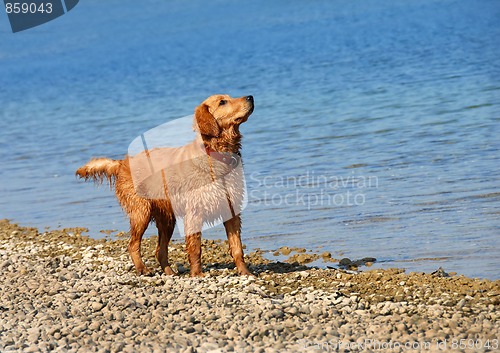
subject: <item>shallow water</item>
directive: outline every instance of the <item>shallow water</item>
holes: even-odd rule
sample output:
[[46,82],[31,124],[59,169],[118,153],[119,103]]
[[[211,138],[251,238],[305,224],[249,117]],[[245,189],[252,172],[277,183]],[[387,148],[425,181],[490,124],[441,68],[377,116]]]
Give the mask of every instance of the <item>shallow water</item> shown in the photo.
[[[334,257],[376,257],[380,267],[403,267],[411,271],[433,271],[439,267],[462,274],[499,279],[500,194],[499,190],[500,50],[500,4],[496,1],[415,1],[396,3],[390,1],[246,2],[241,4],[219,1],[207,8],[200,2],[147,2],[138,10],[136,2],[87,0],[58,20],[24,32],[11,34],[5,13],[0,16],[0,217],[43,228],[87,226],[92,237],[101,237],[100,229],[127,229],[127,220],[107,187],[98,188],[75,180],[74,171],[94,155],[121,158],[134,138],[157,125],[192,113],[195,106],[210,94],[223,92],[236,96],[253,94],[257,109],[242,129],[245,136],[243,152],[250,204],[243,213],[244,240],[249,248],[275,249],[284,245],[331,252]],[[209,237],[224,237],[220,226],[205,233]]]

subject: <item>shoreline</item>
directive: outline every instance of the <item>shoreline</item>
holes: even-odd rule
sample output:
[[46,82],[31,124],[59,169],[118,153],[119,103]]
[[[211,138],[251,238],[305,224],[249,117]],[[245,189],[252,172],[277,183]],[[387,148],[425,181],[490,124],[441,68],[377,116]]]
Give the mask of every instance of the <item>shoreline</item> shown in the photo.
[[[319,246],[314,244],[305,245],[295,241],[287,242],[286,238],[276,240],[279,245],[264,244],[255,242],[255,238],[242,238],[245,253],[255,252],[271,262],[291,263],[296,262],[304,266],[325,269],[344,269],[358,271],[367,271],[376,269],[385,270],[396,268],[401,269],[408,273],[430,273],[443,269],[451,276],[461,275],[470,278],[487,279],[493,281],[500,280],[498,273],[494,271],[494,262],[491,258],[483,259],[481,263],[470,258],[456,255],[458,254],[433,256],[435,254],[418,254],[414,257],[392,257],[376,249],[369,249],[365,251],[358,251],[351,249],[337,249],[332,245],[323,245]],[[76,232],[85,237],[87,236],[97,241],[106,240],[128,240],[130,232],[114,228],[99,227],[93,226],[79,227],[78,224],[65,226],[46,226],[38,223],[25,225],[17,219],[4,219],[13,224],[21,224],[25,227],[38,229],[41,233],[45,232],[60,231]],[[217,242],[225,238],[225,234],[222,232],[218,234],[206,234],[203,239]],[[156,228],[152,224],[145,233],[143,239],[156,239]],[[184,243],[184,238],[175,232],[171,241],[175,243]],[[366,258],[373,258],[374,262],[366,262]],[[358,248],[364,248],[361,244]],[[343,262],[347,260],[348,264]]]
[[89,352],[151,351],[207,352],[358,351],[382,348],[386,351],[400,352],[408,350],[407,343],[419,344],[420,350],[438,351],[442,348],[451,349],[455,342],[462,351],[479,352],[493,350],[500,337],[498,308],[500,303],[500,280],[493,281],[462,276],[447,276],[445,272],[405,274],[401,269],[365,269],[361,272],[338,269],[317,269],[294,263],[274,262],[263,257],[258,250],[245,255],[250,268],[257,278],[237,277],[225,241],[203,240],[203,264],[206,278],[190,279],[183,242],[174,242],[169,248],[170,261],[181,274],[172,278],[162,274],[154,256],[156,237],[143,239],[142,253],[146,264],[156,272],[152,277],[141,277],[136,275],[126,249],[128,240],[94,239],[81,235],[84,228],[44,231],[24,227],[2,220],[0,226],[0,352],[84,351]]

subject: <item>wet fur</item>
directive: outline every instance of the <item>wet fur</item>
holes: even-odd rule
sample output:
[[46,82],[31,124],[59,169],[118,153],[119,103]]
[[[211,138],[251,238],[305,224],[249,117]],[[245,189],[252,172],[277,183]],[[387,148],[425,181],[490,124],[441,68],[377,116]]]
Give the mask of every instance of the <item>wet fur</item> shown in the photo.
[[[127,248],[138,273],[147,275],[152,272],[143,263],[140,250],[142,237],[150,222],[154,221],[158,229],[158,242],[155,255],[165,273],[169,275],[175,274],[170,266],[168,258],[168,245],[175,227],[176,220],[170,198],[157,199],[147,198],[138,194],[134,185],[130,165],[130,159],[128,155],[122,160],[115,160],[107,158],[94,158],[76,171],[76,175],[83,179],[101,183],[106,180],[114,187],[118,201],[129,217],[131,237]],[[195,111],[195,122],[194,126],[199,132],[205,148],[212,151],[240,154],[241,142],[241,135],[239,131],[239,125],[247,120],[248,116],[253,112],[253,100],[252,96],[237,98],[232,98],[226,95],[217,95],[207,98]],[[250,274],[244,261],[241,239],[241,222],[240,215],[236,214],[224,223],[232,256],[239,273],[245,275]],[[202,276],[201,259],[201,231],[197,231],[186,235],[186,246],[190,267],[190,276]],[[200,207],[206,207],[209,203],[210,194],[202,193],[206,190],[202,188],[190,193],[195,200],[187,200]],[[199,222],[194,215],[185,214],[185,227],[186,233],[191,228],[188,222]],[[195,184],[202,176],[190,172],[189,179],[183,181],[186,185]],[[192,153],[193,144],[184,147],[183,153]],[[183,185],[176,185],[180,188],[187,186]]]

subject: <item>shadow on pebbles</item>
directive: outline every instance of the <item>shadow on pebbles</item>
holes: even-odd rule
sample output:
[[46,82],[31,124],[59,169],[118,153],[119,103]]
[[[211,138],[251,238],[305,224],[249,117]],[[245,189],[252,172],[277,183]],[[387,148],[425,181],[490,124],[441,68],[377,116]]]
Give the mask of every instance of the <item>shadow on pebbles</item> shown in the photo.
[[175,277],[163,275],[153,255],[156,244],[155,237],[144,240],[142,250],[147,265],[157,271],[150,277],[136,276],[127,252],[127,240],[95,240],[83,235],[85,228],[78,228],[40,232],[36,229],[23,227],[0,220],[0,352],[275,352],[448,351],[482,352],[499,350],[499,295],[500,281],[473,279],[461,276],[445,276],[437,270],[434,274],[406,273],[399,269],[372,269],[361,272],[338,269],[317,269],[294,263],[273,262],[264,258],[259,251],[248,254],[246,259],[256,277],[238,277],[229,257],[227,242],[203,241],[203,261],[206,278],[188,278],[188,268],[183,243],[173,243],[169,249],[171,262],[181,274]]

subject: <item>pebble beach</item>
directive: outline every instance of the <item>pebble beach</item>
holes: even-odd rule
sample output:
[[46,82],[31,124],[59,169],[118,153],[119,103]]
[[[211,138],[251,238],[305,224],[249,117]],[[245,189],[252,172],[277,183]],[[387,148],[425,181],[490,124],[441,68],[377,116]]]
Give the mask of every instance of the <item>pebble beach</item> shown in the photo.
[[0,352],[267,352],[436,352],[440,351],[477,352],[499,351],[500,326],[499,322],[500,282],[448,274],[443,270],[432,273],[406,273],[401,269],[372,269],[363,267],[356,271],[338,268],[313,268],[297,262],[280,262],[267,259],[258,250],[245,256],[254,277],[237,277],[225,242],[209,240],[203,241],[204,278],[190,278],[183,242],[173,242],[169,249],[171,261],[179,276],[162,275],[154,257],[155,236],[144,240],[142,250],[146,265],[156,271],[152,277],[137,276],[128,255],[126,239],[93,239],[85,235],[84,228],[45,231],[23,227],[2,219],[0,223]]

